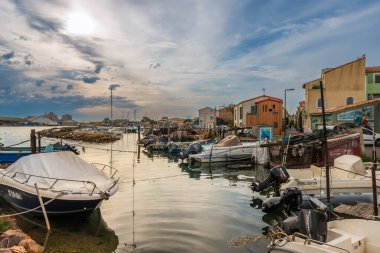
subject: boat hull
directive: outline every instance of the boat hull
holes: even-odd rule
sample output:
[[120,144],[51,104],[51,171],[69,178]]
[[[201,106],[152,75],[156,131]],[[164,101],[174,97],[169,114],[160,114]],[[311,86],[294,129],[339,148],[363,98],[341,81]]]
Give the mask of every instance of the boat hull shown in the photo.
[[260,164],[266,164],[269,160],[269,153],[266,147],[260,147],[260,143],[245,143],[240,145],[227,147],[223,147],[211,146],[205,148],[201,153],[197,154],[189,155],[189,160],[201,163],[227,162],[236,161],[240,161],[252,159],[255,159],[256,162]]
[[[72,199],[60,199],[58,198],[44,206],[48,216],[54,216],[71,215],[84,218],[89,216],[95,209],[99,207],[103,199],[99,197],[98,199],[94,199],[94,198],[86,200],[82,199],[78,200]],[[14,208],[20,211],[25,211],[33,209],[40,205],[37,194],[33,194],[8,185],[0,184],[0,196]],[[29,213],[33,214],[31,215],[42,216],[43,215],[41,207]],[[41,197],[44,203],[52,199],[51,198]]]

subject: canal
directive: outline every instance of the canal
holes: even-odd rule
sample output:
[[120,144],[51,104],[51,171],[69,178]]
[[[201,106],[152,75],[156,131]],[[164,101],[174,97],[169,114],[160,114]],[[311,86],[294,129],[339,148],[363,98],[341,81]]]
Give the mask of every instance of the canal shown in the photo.
[[[262,179],[267,175],[267,170],[261,167],[256,168],[245,166],[220,164],[212,166],[193,167],[173,157],[158,153],[154,154],[147,153],[143,148],[139,149],[136,144],[137,134],[124,134],[122,139],[112,144],[94,144],[75,142],[67,142],[77,146],[83,159],[89,162],[96,162],[110,165],[119,170],[119,191],[113,196],[102,204],[100,210],[96,212],[87,220],[82,220],[63,218],[52,220],[52,233],[47,235],[43,220],[28,216],[17,218],[17,224],[34,239],[46,246],[46,252],[199,252],[265,252],[266,241],[260,236],[269,222],[258,207],[260,203],[267,196],[253,193],[250,187],[253,178]],[[31,127],[0,127],[0,139],[6,146],[29,139]],[[3,212],[11,211],[5,202],[0,202]],[[52,143],[58,140],[43,139],[43,144]],[[242,243],[249,237],[249,243]],[[44,128],[34,127],[38,131]]]

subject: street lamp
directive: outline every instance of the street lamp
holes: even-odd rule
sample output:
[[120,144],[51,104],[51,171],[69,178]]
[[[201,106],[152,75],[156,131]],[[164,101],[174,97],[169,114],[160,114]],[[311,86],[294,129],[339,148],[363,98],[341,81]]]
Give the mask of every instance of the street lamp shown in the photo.
[[111,106],[111,126],[113,126],[113,106],[112,101],[113,103],[112,98],[112,91],[117,88],[121,86],[118,84],[111,84],[109,87],[110,92],[111,92],[110,96]]
[[284,137],[286,137],[286,111],[287,113],[286,106],[286,95],[287,91],[292,91],[296,90],[292,88],[290,89],[285,89],[284,104],[284,114],[283,125],[284,133]]

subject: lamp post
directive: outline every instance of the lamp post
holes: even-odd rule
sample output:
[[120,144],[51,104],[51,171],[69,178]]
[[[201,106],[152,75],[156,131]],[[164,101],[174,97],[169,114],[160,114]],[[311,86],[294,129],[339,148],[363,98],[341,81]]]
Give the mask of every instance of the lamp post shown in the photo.
[[113,106],[112,91],[117,88],[121,86],[118,84],[112,84],[109,86],[110,94],[110,98],[111,114],[111,128],[113,125]]
[[296,90],[292,88],[290,89],[285,89],[284,94],[285,92],[284,101],[284,114],[283,125],[284,135],[282,136],[286,137],[286,111],[287,113],[286,106],[286,97],[287,91],[292,91]]

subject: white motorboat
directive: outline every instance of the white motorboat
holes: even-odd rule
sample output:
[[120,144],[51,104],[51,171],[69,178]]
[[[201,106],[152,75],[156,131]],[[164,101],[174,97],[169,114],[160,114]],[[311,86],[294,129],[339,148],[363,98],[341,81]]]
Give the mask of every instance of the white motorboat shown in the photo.
[[338,220],[327,222],[327,236],[325,241],[323,242],[311,239],[308,235],[304,235],[297,233],[292,236],[288,236],[282,231],[278,231],[272,232],[272,241],[267,252],[276,253],[282,253],[286,252],[291,253],[299,253],[303,252],[312,253],[376,253],[380,252],[380,243],[379,239],[380,231],[380,222],[376,221],[359,219],[346,219],[342,220]]
[[242,160],[255,159],[255,162],[259,164],[265,164],[269,162],[269,152],[267,147],[260,147],[260,141],[252,142],[240,142],[237,136],[231,135],[225,138],[217,144],[203,147],[202,152],[197,154],[190,154],[189,159],[200,163],[221,162],[240,161]]
[[7,168],[0,171],[0,195],[11,205],[17,209],[23,211],[33,210],[33,214],[42,215],[42,211],[39,204],[37,189],[44,203],[48,203],[45,208],[48,215],[64,215],[71,214],[83,216],[87,216],[100,206],[101,202],[116,193],[118,189],[117,181],[119,180],[114,178],[117,170],[109,166],[103,164],[100,170],[94,165],[86,162],[72,152],[67,151],[43,153],[29,155],[21,158]]
[[[330,190],[332,194],[343,193],[372,193],[372,180],[371,171],[363,163],[361,158],[353,155],[344,155],[334,159],[334,166],[330,168]],[[312,165],[309,169],[289,169],[288,172],[290,176],[289,181],[281,185],[280,191],[285,191],[287,188],[296,187],[308,194],[319,194],[326,191],[326,171],[324,167],[317,167]],[[376,172],[376,177],[378,181],[380,178],[380,173]],[[380,183],[377,184],[378,191],[380,194]]]

